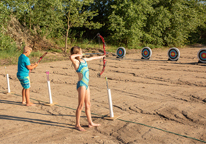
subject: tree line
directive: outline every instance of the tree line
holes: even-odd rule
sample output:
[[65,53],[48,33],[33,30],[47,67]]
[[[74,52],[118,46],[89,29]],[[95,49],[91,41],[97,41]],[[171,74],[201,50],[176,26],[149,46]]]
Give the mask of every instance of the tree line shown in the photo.
[[6,28],[6,25],[11,16],[15,17],[23,26],[28,28],[34,35],[45,36],[48,38],[57,38],[64,37],[65,41],[65,51],[67,48],[67,44],[68,40],[77,39],[87,39],[91,40],[97,33],[101,34],[110,45],[122,45],[128,48],[135,48],[143,46],[180,46],[195,43],[206,43],[206,1],[194,0],[113,0],[1,0],[0,5],[0,46],[2,47],[5,37],[4,32]]

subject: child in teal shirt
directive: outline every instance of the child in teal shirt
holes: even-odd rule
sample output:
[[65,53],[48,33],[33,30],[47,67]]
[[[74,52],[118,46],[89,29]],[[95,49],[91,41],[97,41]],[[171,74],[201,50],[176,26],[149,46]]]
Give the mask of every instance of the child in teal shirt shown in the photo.
[[26,47],[25,45],[23,54],[20,55],[18,61],[18,68],[17,77],[19,80],[23,88],[22,91],[22,104],[26,104],[26,106],[33,106],[36,104],[31,103],[29,98],[30,94],[30,85],[29,70],[31,70],[37,67],[38,65],[38,63],[32,64],[30,64],[30,61],[28,57],[32,51],[32,48],[31,48],[27,46]]

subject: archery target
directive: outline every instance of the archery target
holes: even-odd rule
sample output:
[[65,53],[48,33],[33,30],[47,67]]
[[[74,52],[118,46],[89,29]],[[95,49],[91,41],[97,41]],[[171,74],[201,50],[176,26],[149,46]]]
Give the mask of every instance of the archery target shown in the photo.
[[177,61],[178,60],[180,56],[180,52],[178,48],[172,47],[174,48],[170,48],[168,51],[168,54],[169,60],[173,61]]
[[148,47],[144,47],[141,52],[142,54],[142,59],[149,59],[152,55],[152,50]]
[[206,63],[206,48],[201,49],[198,53],[198,55],[197,55],[200,62],[205,63]]
[[116,52],[117,57],[119,58],[123,58],[125,56],[126,52],[125,48],[123,47],[119,47]]

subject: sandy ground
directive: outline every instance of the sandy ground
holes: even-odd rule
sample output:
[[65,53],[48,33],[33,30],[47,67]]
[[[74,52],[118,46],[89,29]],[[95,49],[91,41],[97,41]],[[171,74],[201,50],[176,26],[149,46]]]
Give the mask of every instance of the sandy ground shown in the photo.
[[[38,104],[34,107],[21,106],[21,86],[16,77],[17,65],[7,66],[6,70],[10,75],[10,81],[11,91],[15,93],[8,95],[2,93],[7,91],[7,86],[4,67],[0,66],[0,143],[92,143],[176,143],[204,143],[198,140],[206,141],[206,68],[206,64],[198,64],[197,53],[201,48],[184,48],[180,50],[181,56],[178,62],[167,61],[167,53],[168,49],[154,49],[151,60],[141,60],[141,55],[140,50],[130,50],[124,59],[119,60],[111,56],[107,57],[107,66],[101,78],[97,78],[97,73],[101,71],[102,64],[99,60],[88,62],[90,72],[91,108],[93,121],[102,125],[96,128],[87,128],[87,120],[84,112],[82,112],[81,123],[83,127],[88,131],[80,132],[74,129],[75,123],[75,110],[77,106],[77,93],[76,89],[77,75],[72,67],[70,61],[62,61],[46,63],[42,63],[30,74],[31,84],[31,101]],[[107,76],[112,95],[114,114],[121,117],[113,121],[104,120],[102,116],[109,113],[109,109],[105,76]],[[48,90],[45,70],[49,70],[50,74],[51,88],[53,100],[57,105],[51,107],[43,105],[45,102],[49,102]]]

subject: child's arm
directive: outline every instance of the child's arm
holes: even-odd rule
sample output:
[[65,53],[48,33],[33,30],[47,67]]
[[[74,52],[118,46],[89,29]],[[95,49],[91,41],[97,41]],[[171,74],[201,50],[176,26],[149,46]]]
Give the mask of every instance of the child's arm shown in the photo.
[[75,64],[76,63],[76,59],[74,58],[79,57],[81,57],[83,55],[81,54],[74,54],[69,57],[73,64]]
[[28,65],[26,66],[28,70],[31,70],[37,67],[39,63],[35,63],[35,64]]
[[87,61],[90,61],[100,59],[102,59],[107,56],[105,55],[101,56],[96,56],[88,58],[84,58],[86,62]]
[[81,54],[74,54],[69,57],[72,62],[73,65],[76,70],[79,66],[79,62],[74,58],[79,57],[81,57],[83,55]]

